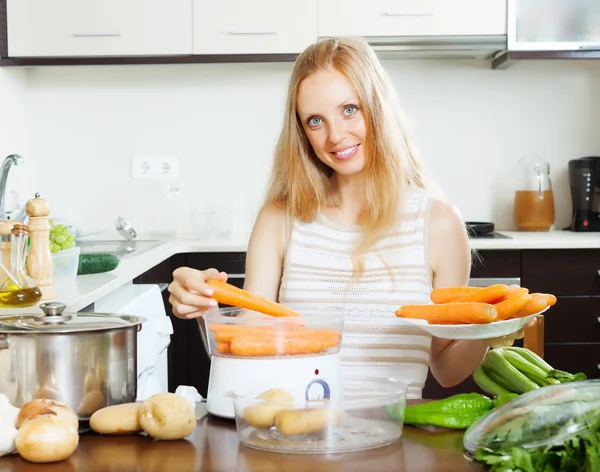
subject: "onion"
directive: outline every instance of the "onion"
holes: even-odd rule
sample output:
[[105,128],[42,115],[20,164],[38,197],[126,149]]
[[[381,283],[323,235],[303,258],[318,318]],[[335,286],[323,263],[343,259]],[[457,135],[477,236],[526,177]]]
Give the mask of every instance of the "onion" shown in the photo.
[[79,435],[77,429],[66,415],[60,417],[56,415],[40,415],[28,420],[23,423],[16,436],[16,445],[17,451],[21,457],[31,462],[44,463],[61,461],[71,456],[77,447],[79,440]]
[[55,416],[66,421],[72,425],[77,432],[79,425],[78,417],[73,410],[63,403],[57,402],[53,400],[43,399],[36,399],[28,402],[23,405],[18,415],[16,426],[18,429],[22,427],[24,423],[39,416],[46,415]]

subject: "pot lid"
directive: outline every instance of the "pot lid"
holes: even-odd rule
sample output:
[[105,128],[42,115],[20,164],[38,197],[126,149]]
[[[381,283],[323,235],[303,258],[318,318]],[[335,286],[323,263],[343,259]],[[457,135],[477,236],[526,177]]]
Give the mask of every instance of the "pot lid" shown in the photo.
[[39,305],[44,314],[29,314],[4,317],[0,317],[0,334],[30,333],[34,332],[45,333],[57,333],[80,332],[109,330],[139,326],[147,319],[134,316],[106,313],[62,313],[67,305],[57,302],[50,302]]

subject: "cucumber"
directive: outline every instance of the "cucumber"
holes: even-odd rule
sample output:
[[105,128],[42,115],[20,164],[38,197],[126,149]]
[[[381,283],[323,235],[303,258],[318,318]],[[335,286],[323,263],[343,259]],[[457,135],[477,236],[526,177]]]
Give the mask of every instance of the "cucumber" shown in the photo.
[[119,260],[114,254],[96,253],[91,253],[89,254],[80,254],[79,259],[77,275],[93,274],[107,272],[114,270],[119,264]]

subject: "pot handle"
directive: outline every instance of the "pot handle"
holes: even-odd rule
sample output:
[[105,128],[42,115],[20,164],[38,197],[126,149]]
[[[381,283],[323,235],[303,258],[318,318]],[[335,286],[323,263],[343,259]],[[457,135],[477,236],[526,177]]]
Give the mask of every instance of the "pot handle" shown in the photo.
[[4,350],[9,348],[9,346],[8,339],[6,335],[0,335],[0,350]]

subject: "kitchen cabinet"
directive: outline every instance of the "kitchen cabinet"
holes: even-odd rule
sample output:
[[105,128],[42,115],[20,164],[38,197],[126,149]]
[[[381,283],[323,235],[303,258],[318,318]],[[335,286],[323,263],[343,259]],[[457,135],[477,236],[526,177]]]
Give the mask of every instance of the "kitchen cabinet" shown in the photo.
[[222,0],[218,1],[202,0],[193,0],[194,54],[260,54],[299,53],[316,40],[318,33],[317,0],[306,0],[302,2],[291,0]]
[[533,291],[554,293],[557,297],[557,303],[545,317],[545,359],[556,368],[570,372],[583,372],[590,378],[600,378],[600,256],[597,249],[567,249],[563,250],[522,250],[522,284]]
[[192,0],[6,0],[8,56],[13,57],[123,56],[165,55],[192,54]]
[[506,16],[507,4],[506,0],[488,0],[484,2],[477,0],[372,0],[368,2],[361,0],[319,0],[319,36],[336,36],[353,35],[379,37],[408,36],[496,35],[506,35]]

